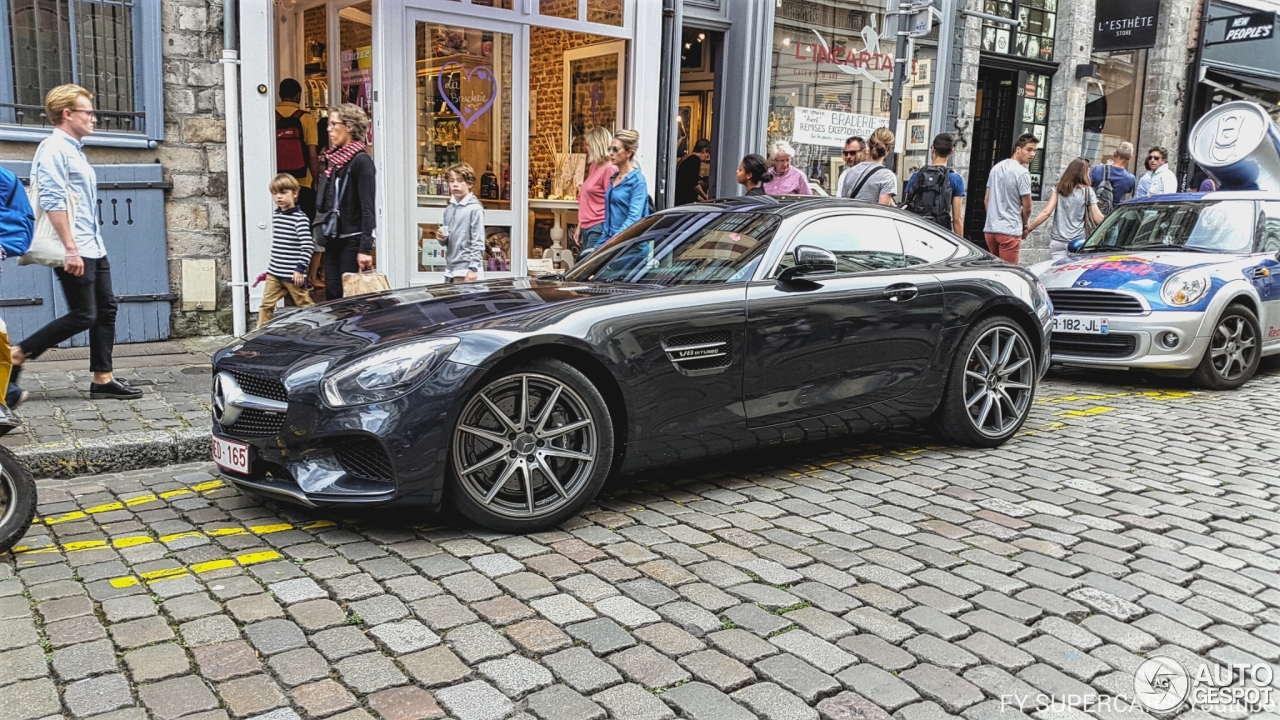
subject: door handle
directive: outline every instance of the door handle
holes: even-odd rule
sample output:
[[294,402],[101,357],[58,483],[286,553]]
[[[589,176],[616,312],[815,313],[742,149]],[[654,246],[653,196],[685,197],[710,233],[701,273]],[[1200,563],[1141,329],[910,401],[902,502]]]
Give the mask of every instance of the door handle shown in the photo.
[[900,284],[889,286],[882,294],[892,302],[904,302],[913,299],[919,294],[919,290],[916,286],[908,284]]

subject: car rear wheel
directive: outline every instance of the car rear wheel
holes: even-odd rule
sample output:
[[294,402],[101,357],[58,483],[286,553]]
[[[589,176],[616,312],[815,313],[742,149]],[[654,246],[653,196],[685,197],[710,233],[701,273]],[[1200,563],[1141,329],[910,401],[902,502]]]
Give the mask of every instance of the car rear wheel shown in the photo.
[[30,527],[35,514],[37,493],[35,483],[30,474],[8,448],[0,447],[0,554],[5,553],[19,541]]
[[980,447],[997,447],[1014,436],[1029,416],[1037,381],[1035,355],[1024,330],[1009,317],[995,316],[980,321],[967,332],[953,361],[941,408],[935,423],[940,433],[955,443]]
[[607,405],[598,391],[580,371],[555,359],[538,359],[509,369],[479,388],[465,403],[453,431],[450,466],[453,503],[462,514],[485,527],[501,532],[522,533],[550,529],[576,513],[597,494],[610,473],[614,447],[613,427]]
[[1253,377],[1259,367],[1261,356],[1261,327],[1254,313],[1242,305],[1230,305],[1217,322],[1205,354],[1193,377],[1199,386],[1214,390],[1232,390],[1240,387]]

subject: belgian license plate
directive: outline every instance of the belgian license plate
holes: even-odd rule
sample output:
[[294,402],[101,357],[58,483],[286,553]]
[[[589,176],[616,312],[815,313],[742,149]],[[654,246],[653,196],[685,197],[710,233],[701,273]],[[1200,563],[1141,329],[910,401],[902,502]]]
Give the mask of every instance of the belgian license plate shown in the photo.
[[1108,319],[1088,316],[1054,315],[1052,332],[1091,334],[1109,334],[1109,329]]
[[249,445],[213,436],[211,452],[213,460],[220,466],[226,469],[243,474],[249,474]]

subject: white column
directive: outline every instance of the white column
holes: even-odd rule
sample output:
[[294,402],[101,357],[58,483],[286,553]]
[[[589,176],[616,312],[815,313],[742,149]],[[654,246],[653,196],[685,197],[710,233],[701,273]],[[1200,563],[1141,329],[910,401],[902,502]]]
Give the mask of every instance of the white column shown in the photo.
[[[250,283],[268,267],[271,242],[271,214],[274,206],[268,187],[275,172],[275,130],[274,115],[275,99],[273,69],[274,25],[273,6],[269,3],[240,2],[240,54],[242,131],[244,166],[244,210],[247,268],[247,275]],[[250,310],[256,310],[261,301],[264,285],[249,290]]]

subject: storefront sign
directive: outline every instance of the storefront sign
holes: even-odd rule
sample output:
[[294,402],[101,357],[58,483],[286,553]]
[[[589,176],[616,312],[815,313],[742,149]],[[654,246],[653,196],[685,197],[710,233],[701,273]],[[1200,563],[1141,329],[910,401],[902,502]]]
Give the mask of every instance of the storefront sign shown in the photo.
[[1224,18],[1215,18],[1214,23],[1221,22],[1225,26],[1223,39],[1215,42],[1207,42],[1206,45],[1226,44],[1256,40],[1270,39],[1273,35],[1276,18],[1276,13],[1272,11],[1231,16]]
[[888,117],[846,113],[821,109],[797,107],[794,109],[793,142],[800,144],[807,144],[831,147],[843,147],[846,139],[852,136],[868,137],[874,129],[888,126]]
[[1151,48],[1155,46],[1157,25],[1160,0],[1096,0],[1096,19],[1093,38],[1093,51],[1098,52]]
[[470,128],[471,124],[490,109],[495,101],[496,85],[491,68],[487,66],[476,66],[467,71],[461,63],[454,61],[443,65],[437,78],[437,87],[447,106],[458,116],[465,127]]
[[865,49],[860,50],[853,48],[831,47],[815,29],[818,44],[795,43],[795,59],[852,68],[881,72],[892,72],[894,59],[892,55],[879,52],[880,38],[874,28],[864,27],[861,34]]

